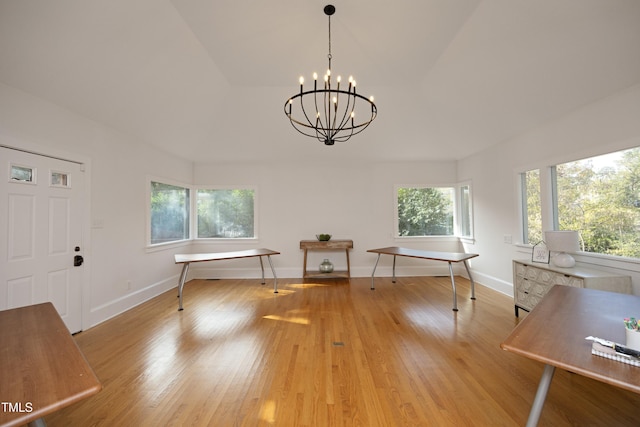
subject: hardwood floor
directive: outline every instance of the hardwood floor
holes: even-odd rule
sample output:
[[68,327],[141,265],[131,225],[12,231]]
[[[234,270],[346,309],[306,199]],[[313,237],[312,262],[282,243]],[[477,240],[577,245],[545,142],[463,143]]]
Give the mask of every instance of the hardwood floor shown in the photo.
[[[369,290],[370,278],[318,281],[279,279],[280,294],[274,295],[269,284],[261,286],[258,280],[193,280],[184,287],[184,311],[178,312],[177,290],[171,291],[74,337],[105,387],[99,394],[47,417],[48,426],[162,426],[167,425],[222,426],[524,426],[542,370],[543,365],[501,350],[499,345],[517,323],[513,310],[513,299],[481,286],[476,286],[476,302],[469,299],[469,281],[458,278],[458,313],[451,311],[451,289],[448,277],[403,277],[394,285],[389,278],[376,278],[376,291]],[[540,426],[640,425],[640,395],[625,391],[557,369],[541,418]]]

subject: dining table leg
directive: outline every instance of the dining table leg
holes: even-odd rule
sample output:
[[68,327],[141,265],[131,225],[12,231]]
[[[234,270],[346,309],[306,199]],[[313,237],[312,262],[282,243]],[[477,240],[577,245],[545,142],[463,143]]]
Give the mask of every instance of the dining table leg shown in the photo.
[[179,281],[179,296],[178,294],[179,300],[179,307],[178,311],[182,311],[183,309],[183,290],[189,267],[190,263],[186,262],[183,266]]
[[369,289],[373,290],[375,289],[374,282],[374,277],[377,266],[380,258],[381,254],[378,254],[373,270],[371,277],[371,288]]
[[545,365],[545,367],[539,383],[535,398],[529,414],[529,417],[527,421],[526,427],[533,427],[537,426],[549,387],[555,371],[555,367],[551,365]]
[[449,270],[453,293],[453,311],[458,311],[457,304],[457,294],[455,281],[452,263],[448,261]]

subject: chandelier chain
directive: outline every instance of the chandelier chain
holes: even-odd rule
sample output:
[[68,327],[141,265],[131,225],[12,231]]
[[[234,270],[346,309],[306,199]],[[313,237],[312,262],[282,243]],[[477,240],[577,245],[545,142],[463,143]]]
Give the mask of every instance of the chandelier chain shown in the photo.
[[329,69],[331,69],[331,61],[332,57],[331,48],[331,17],[329,14],[328,19],[328,49],[329,47],[328,53],[329,65]]

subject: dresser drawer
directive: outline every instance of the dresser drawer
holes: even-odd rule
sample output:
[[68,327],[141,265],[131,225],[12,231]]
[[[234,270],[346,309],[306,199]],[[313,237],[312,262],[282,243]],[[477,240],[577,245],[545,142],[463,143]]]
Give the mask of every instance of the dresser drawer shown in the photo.
[[546,294],[553,286],[553,284],[547,284],[532,280],[525,277],[516,277],[515,295],[515,304],[527,310],[531,310]]
[[562,285],[576,287],[584,287],[584,282],[582,278],[577,277],[552,271],[520,264],[516,264],[516,276],[520,276],[534,281],[552,286],[557,284]]
[[559,268],[549,264],[534,263],[526,260],[513,260],[513,269],[515,313],[518,317],[518,306],[530,312],[554,285],[568,286],[582,288],[589,288],[631,294],[632,290],[631,277],[612,272],[603,271],[598,269],[577,266],[573,268]]

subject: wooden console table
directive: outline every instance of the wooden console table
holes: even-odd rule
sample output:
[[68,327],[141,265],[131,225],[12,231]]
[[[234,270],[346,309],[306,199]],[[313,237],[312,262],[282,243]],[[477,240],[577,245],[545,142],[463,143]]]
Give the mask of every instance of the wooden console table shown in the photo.
[[[345,239],[341,240],[336,240],[323,241],[313,240],[300,240],[300,249],[304,249],[303,278],[350,278],[350,270],[349,249],[353,249],[353,241]],[[307,258],[308,250],[344,250],[345,252],[347,265],[347,271],[335,271],[331,273],[322,273],[318,271],[307,271]]]
[[0,426],[18,426],[30,423],[34,425],[45,425],[44,416],[95,394],[101,390],[102,386],[51,302],[0,311],[0,399],[2,403],[0,407]]

